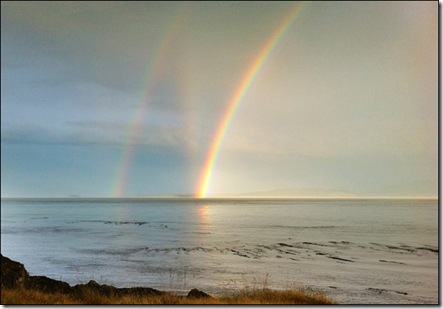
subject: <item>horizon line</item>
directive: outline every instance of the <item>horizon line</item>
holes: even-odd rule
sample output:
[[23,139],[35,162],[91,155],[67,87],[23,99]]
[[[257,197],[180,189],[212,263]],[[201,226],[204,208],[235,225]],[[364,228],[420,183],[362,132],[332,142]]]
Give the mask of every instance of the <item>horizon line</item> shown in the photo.
[[342,196],[344,197],[336,196],[268,196],[234,195],[200,197],[196,197],[192,195],[182,195],[179,194],[175,195],[159,195],[137,196],[120,197],[106,196],[45,196],[33,197],[27,196],[17,197],[1,197],[0,200],[56,200],[54,199],[73,200],[97,199],[106,200],[151,200],[191,200],[195,201],[216,200],[304,200],[308,199],[315,200],[348,200],[391,199],[439,199],[439,196]]

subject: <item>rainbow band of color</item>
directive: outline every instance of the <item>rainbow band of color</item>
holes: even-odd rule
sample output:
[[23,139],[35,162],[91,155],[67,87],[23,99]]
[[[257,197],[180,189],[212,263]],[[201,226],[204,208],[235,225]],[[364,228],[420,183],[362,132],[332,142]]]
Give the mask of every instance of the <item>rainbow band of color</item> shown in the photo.
[[230,123],[237,108],[266,61],[273,50],[285,33],[297,17],[301,7],[302,2],[297,2],[291,9],[281,22],[277,28],[268,39],[257,55],[255,57],[227,104],[227,107],[218,127],[206,158],[199,180],[196,192],[196,196],[201,198],[206,197],[212,174],[214,165],[221,145]]
[[134,116],[130,123],[127,135],[122,157],[118,167],[117,173],[111,193],[113,197],[122,197],[125,193],[131,162],[132,161],[137,147],[138,139],[142,132],[142,122],[145,116],[149,102],[151,93],[161,75],[163,66],[167,60],[167,50],[170,49],[175,38],[178,34],[181,28],[185,15],[180,11],[168,28],[158,49],[157,54],[153,59],[150,69],[147,75],[147,80],[145,88],[143,90],[141,99],[140,99]]

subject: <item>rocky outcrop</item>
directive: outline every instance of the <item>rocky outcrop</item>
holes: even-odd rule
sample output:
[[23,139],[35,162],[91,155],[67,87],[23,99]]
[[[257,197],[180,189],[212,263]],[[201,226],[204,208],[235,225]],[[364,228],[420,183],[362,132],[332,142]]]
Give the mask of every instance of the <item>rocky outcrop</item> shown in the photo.
[[211,296],[204,292],[194,288],[194,289],[191,290],[187,295],[188,298],[198,298],[196,299],[205,298],[211,298]]
[[23,264],[13,261],[8,258],[1,255],[1,288],[8,288],[13,289],[18,288],[23,286],[27,278],[29,278],[29,275],[25,268]]
[[132,287],[130,288],[120,288],[118,289],[118,293],[121,295],[132,295],[136,296],[151,295],[161,295],[166,293],[152,288],[144,287]]
[[24,288],[32,290],[36,290],[45,292],[49,292],[70,293],[72,289],[68,283],[52,279],[47,277],[41,276],[30,276],[26,270],[23,264],[19,263],[1,255],[1,287],[11,289]]
[[96,293],[101,295],[110,296],[121,296],[125,295],[138,296],[142,296],[161,295],[166,293],[164,292],[150,288],[141,287],[121,288],[117,288],[113,286],[107,285],[99,285],[95,280],[91,280],[86,284],[80,284],[76,285],[72,288],[72,292],[76,294]]
[[71,293],[71,287],[68,283],[61,281],[56,280],[43,276],[29,276],[25,283],[25,287],[31,290],[35,290],[44,292],[49,293],[59,293],[66,294]]
[[[91,279],[87,284],[78,284],[72,287],[66,282],[56,280],[43,276],[30,276],[23,264],[19,263],[1,255],[1,288],[13,289],[22,288],[50,293],[74,294],[78,296],[94,294],[95,293],[106,296],[122,296],[126,295],[133,296],[159,296],[167,293],[152,288],[144,287],[118,288],[108,285],[102,285]],[[193,288],[186,297],[193,298],[210,298],[211,296],[203,292]]]

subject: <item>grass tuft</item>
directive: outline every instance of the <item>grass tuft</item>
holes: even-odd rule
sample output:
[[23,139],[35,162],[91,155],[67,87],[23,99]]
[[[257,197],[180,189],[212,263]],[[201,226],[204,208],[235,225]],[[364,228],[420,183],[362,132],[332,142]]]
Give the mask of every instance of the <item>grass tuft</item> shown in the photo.
[[77,294],[48,293],[21,288],[19,289],[7,289],[1,288],[1,303],[5,305],[10,304],[97,304],[119,304],[123,305],[138,304],[153,304],[157,305],[164,304],[241,304],[336,304],[322,292],[316,292],[310,289],[277,290],[273,290],[266,288],[261,289],[241,290],[239,293],[209,298],[190,298],[169,293],[163,295],[153,296],[139,296],[135,295],[113,296],[100,295],[99,293],[93,291],[85,293]]

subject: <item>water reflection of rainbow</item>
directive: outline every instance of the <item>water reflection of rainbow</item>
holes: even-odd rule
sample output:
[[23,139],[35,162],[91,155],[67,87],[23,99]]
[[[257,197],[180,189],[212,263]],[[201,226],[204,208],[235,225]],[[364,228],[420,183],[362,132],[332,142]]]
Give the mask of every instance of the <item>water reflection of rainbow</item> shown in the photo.
[[196,190],[196,197],[206,197],[214,165],[222,142],[235,112],[241,101],[249,89],[255,78],[262,67],[277,44],[294,21],[298,15],[302,6],[302,2],[296,2],[286,16],[282,20],[277,28],[268,39],[253,60],[234,92],[227,104],[226,109],[222,117],[211,144],[205,160]]

